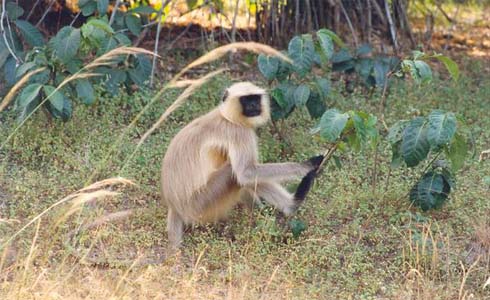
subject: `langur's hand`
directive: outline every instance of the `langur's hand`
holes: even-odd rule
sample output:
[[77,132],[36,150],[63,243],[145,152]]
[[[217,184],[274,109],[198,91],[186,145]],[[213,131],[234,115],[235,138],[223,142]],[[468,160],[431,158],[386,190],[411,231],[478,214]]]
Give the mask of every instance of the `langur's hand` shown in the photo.
[[312,157],[306,162],[312,166],[314,171],[316,172],[320,166],[324,158],[324,155],[320,155]]

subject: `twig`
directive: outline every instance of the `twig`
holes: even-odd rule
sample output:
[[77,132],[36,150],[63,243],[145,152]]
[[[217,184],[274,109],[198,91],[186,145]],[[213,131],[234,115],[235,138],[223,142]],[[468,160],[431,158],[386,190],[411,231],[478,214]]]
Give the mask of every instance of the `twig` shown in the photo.
[[[9,52],[14,58],[16,61],[17,62],[22,62],[22,60],[18,57],[16,56],[14,52],[11,48],[9,42],[8,42],[6,33],[4,25],[4,21],[6,13],[6,0],[2,1],[2,11],[0,19],[0,28],[2,32],[2,37],[3,35],[4,42]],[[7,17],[7,23],[8,21],[8,15]]]
[[74,26],[73,25],[79,16],[80,16],[81,12],[82,11],[79,11],[74,18],[70,24],[70,26]]
[[39,4],[40,0],[37,0],[33,6],[32,7],[30,11],[25,20],[27,21],[30,18],[38,4]]
[[331,148],[327,149],[324,154],[324,157],[317,170],[317,174],[319,174],[322,169],[322,168],[330,159],[333,155],[333,154],[336,150],[338,146],[338,144],[334,144]]
[[358,43],[357,34],[348,15],[346,10],[345,9],[344,5],[343,5],[341,0],[337,2],[339,3],[339,4],[343,14],[346,19],[347,23],[353,37],[354,44],[356,48],[358,47]]
[[113,10],[111,14],[109,22],[109,26],[111,26],[114,21],[115,17],[116,14],[121,1],[122,0],[116,0],[116,3],[114,5]]
[[[156,37],[155,41],[154,54],[157,55],[158,51],[159,39],[161,31],[161,28],[162,24],[161,19],[163,12],[164,8],[167,6],[170,1],[171,0],[166,0],[164,3],[164,0],[160,0],[162,5],[158,13],[157,19],[158,23]],[[152,87],[154,78],[156,63],[156,56],[154,56],[153,59],[152,63],[152,67],[150,79],[150,87]]]
[[56,1],[57,0],[51,0],[51,1],[48,7],[45,11],[41,18],[40,19],[36,24],[35,27],[38,27],[43,21],[49,12]]
[[395,53],[398,53],[398,43],[396,35],[396,31],[391,14],[388,2],[388,0],[384,0],[384,4],[386,12],[386,16],[389,24],[389,27],[393,43],[394,47]]

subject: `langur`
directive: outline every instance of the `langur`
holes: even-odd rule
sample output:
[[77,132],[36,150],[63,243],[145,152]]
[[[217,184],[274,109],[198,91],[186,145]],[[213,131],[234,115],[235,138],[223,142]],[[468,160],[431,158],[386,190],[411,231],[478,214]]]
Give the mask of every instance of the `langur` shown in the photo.
[[[184,225],[216,221],[225,216],[227,212],[237,204],[243,196],[259,197],[286,215],[294,213],[304,200],[310,189],[323,159],[322,155],[314,157],[303,163],[259,163],[256,128],[265,125],[270,118],[270,100],[265,90],[248,82],[242,82],[231,85],[225,92],[220,105],[205,115],[195,119],[181,130],[172,140],[163,159],[161,180],[162,196],[164,203],[168,206],[167,229],[170,249],[177,249],[182,241]],[[282,182],[303,177],[295,193],[289,193],[281,184]]]

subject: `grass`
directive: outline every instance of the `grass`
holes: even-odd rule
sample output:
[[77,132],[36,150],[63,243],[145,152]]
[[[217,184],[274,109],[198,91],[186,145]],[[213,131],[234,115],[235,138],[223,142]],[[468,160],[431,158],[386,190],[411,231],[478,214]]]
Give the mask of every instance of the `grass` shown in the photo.
[[[82,209],[68,205],[58,207],[20,234],[8,248],[0,251],[0,299],[7,299],[304,299],[490,299],[490,288],[482,288],[490,275],[490,216],[489,187],[482,182],[489,173],[489,160],[479,163],[476,155],[458,174],[457,189],[442,210],[423,213],[411,206],[405,196],[418,172],[395,170],[386,186],[390,152],[385,142],[381,147],[378,189],[373,193],[371,183],[374,155],[370,150],[360,154],[341,153],[342,170],[330,165],[316,185],[311,195],[296,217],[307,223],[307,230],[297,239],[277,227],[271,207],[257,207],[252,214],[240,206],[234,210],[227,221],[213,226],[199,226],[187,231],[180,263],[172,260],[158,265],[141,268],[118,265],[119,260],[132,260],[154,256],[166,246],[165,222],[166,210],[159,202],[159,166],[168,142],[185,123],[218,104],[222,89],[233,81],[229,76],[220,75],[196,93],[148,138],[121,173],[124,162],[133,152],[140,138],[177,96],[177,92],[169,90],[142,117],[94,180],[101,180],[119,175],[134,181],[138,186],[113,187],[120,195],[89,203]],[[97,105],[88,107],[77,104],[73,121],[47,123],[44,114],[38,114],[17,132],[0,155],[0,246],[27,222],[57,201],[82,188],[102,162],[118,136],[153,96],[150,91],[110,98],[101,88]],[[409,83],[395,83],[387,100],[386,122],[389,126],[397,120],[427,113],[436,108],[454,111],[464,116],[473,130],[477,151],[489,149],[490,73],[484,62],[468,60],[462,63],[463,76],[457,84],[438,78],[431,84],[419,88]],[[265,161],[300,161],[324,151],[322,143],[307,133],[314,123],[303,111],[297,111],[285,122],[277,125],[288,140],[281,141],[272,126],[259,130],[261,158]],[[111,267],[95,267],[79,263],[66,249],[66,237],[70,231],[104,213],[128,208],[147,208],[124,222],[111,224],[79,234],[76,248],[89,257],[104,256]],[[369,99],[356,91],[346,97],[337,92],[331,96],[330,104],[342,110],[356,108],[376,113],[379,94]],[[0,140],[4,140],[15,127],[15,113],[9,112],[0,116]],[[337,91],[343,87],[337,82]]]

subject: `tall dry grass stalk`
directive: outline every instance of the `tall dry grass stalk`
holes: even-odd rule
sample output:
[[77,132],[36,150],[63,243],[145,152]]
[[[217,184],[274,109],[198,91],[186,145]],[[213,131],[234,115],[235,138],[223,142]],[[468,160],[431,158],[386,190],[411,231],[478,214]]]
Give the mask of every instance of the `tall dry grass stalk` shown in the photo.
[[40,219],[54,208],[59,206],[64,203],[72,201],[74,205],[70,211],[80,206],[85,203],[99,199],[102,197],[110,196],[114,196],[115,193],[108,191],[92,190],[96,189],[105,188],[112,186],[123,185],[133,185],[132,181],[122,178],[110,178],[93,184],[67,196],[53,204],[37,215],[28,222],[20,229],[7,239],[4,243],[0,245],[0,250],[5,248],[19,235],[24,231],[31,225]]
[[47,68],[43,67],[29,72],[22,77],[9,91],[0,104],[0,112],[1,112],[10,104],[21,87],[23,87],[25,83],[29,80],[29,78],[36,74],[45,70]]
[[[131,47],[120,47],[112,50],[97,58],[93,61],[83,67],[74,74],[66,78],[29,113],[24,120],[17,125],[12,132],[0,146],[1,151],[16,133],[35,112],[58,91],[65,85],[74,80],[98,76],[102,76],[104,74],[100,74],[91,72],[94,68],[104,66],[109,66],[113,64],[116,58],[122,55],[141,54],[145,54],[154,55],[153,52],[141,48]],[[11,90],[7,96],[12,93],[12,95],[6,99],[10,102],[16,92],[15,88],[18,90],[28,79],[31,75],[24,80],[28,74],[17,83],[20,83],[23,79],[24,83],[18,85],[16,84]],[[5,99],[1,103],[8,103]]]

